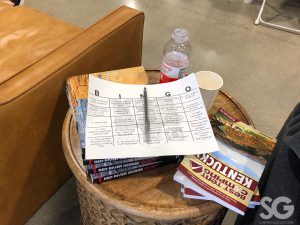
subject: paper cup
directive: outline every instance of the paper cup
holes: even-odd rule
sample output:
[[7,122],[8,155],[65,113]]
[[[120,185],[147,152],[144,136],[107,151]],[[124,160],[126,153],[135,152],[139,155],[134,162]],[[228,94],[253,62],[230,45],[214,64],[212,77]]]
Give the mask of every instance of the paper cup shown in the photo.
[[195,74],[200,91],[207,111],[209,111],[212,106],[220,88],[223,86],[223,80],[221,76],[214,72],[208,71],[200,71],[196,73]]

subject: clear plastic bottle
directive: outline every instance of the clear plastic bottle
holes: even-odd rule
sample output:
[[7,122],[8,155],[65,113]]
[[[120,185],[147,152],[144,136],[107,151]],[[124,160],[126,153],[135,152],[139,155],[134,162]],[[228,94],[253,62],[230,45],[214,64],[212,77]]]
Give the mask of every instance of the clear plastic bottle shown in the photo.
[[182,28],[177,28],[173,30],[172,37],[166,44],[164,48],[162,64],[160,72],[160,83],[164,83],[174,81],[178,79],[183,77],[187,68],[189,64],[191,53],[191,47],[188,41],[189,36],[187,30]]

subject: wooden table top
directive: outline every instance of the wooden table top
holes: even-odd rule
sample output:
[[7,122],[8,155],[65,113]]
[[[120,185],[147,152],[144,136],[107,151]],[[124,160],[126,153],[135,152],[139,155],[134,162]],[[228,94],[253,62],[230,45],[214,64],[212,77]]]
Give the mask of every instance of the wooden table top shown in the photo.
[[[113,180],[100,184],[93,184],[87,179],[85,171],[82,165],[81,152],[79,141],[79,137],[69,109],[69,111],[66,116],[63,129],[63,142],[65,157],[73,173],[78,181],[92,194],[97,198],[101,199],[105,203],[110,205],[127,213],[152,219],[157,219],[170,220],[191,218],[198,217],[219,211],[224,207],[212,201],[195,200],[183,198],[180,189],[180,185],[176,182],[172,180],[178,166],[174,164]],[[253,125],[252,120],[240,104],[223,91],[220,91],[212,108],[209,113],[210,116],[215,113],[220,106],[237,118],[248,124]],[[149,83],[157,83],[159,76],[158,71],[147,71],[149,78]]]

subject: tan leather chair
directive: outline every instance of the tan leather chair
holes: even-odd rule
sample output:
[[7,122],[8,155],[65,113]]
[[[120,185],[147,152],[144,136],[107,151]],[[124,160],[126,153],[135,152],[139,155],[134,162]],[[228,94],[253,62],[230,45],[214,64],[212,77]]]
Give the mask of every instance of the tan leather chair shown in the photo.
[[68,107],[65,92],[65,77],[72,75],[136,66],[141,65],[142,40],[144,17],[143,13],[127,7],[122,7],[108,15],[90,27],[84,30],[61,21],[31,8],[19,6],[12,8],[0,2],[0,225],[15,225],[24,224],[34,213],[71,175],[63,155],[61,140],[61,130],[64,117]]

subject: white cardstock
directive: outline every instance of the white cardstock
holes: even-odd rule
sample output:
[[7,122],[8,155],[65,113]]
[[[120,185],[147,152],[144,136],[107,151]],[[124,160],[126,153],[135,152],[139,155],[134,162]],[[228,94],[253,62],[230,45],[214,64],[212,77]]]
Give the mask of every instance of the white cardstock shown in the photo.
[[[86,159],[99,159],[118,158],[141,157],[176,155],[188,155],[199,154],[218,150],[218,148],[202,98],[194,74],[192,74],[177,81],[162,84],[148,85],[135,85],[116,83],[104,80],[93,76],[89,76],[89,84],[88,105],[86,123]],[[145,126],[145,118],[143,92],[145,87],[147,88],[148,110],[150,125],[150,139],[146,143]]]

